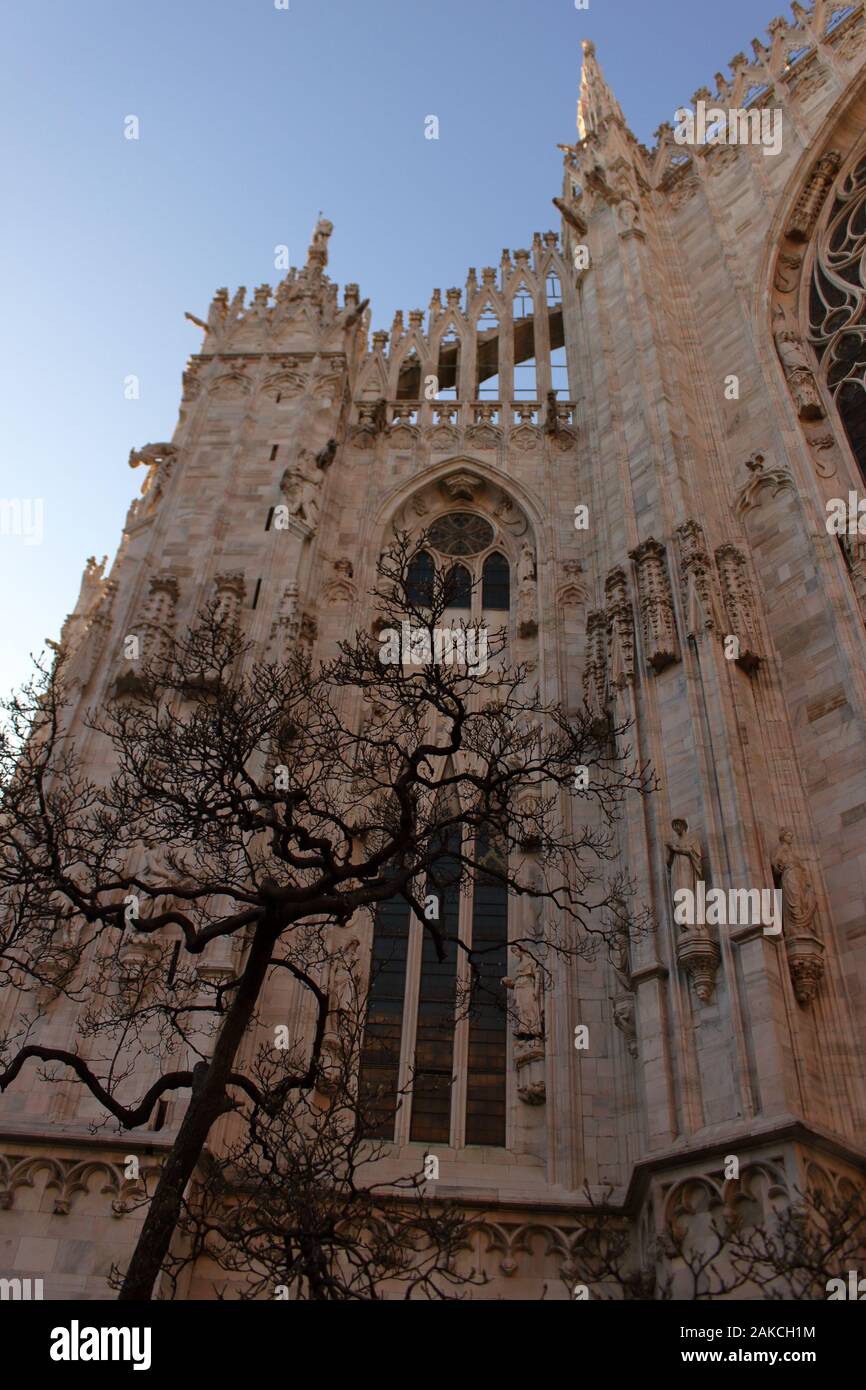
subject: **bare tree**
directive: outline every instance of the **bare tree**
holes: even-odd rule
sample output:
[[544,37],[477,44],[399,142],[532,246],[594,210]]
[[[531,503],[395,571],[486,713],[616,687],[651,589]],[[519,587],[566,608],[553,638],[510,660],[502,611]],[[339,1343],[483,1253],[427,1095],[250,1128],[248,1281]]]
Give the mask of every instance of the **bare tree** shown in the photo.
[[[218,1155],[209,1154],[182,1208],[176,1241],[166,1260],[166,1273],[175,1292],[182,1273],[193,1267],[206,1269],[219,1297],[372,1302],[384,1296],[452,1300],[485,1280],[459,1259],[470,1245],[467,1217],[455,1204],[436,1199],[425,1159],[420,1171],[383,1180],[382,1165],[392,1147],[376,1137],[401,1106],[404,1093],[385,1094],[382,1088],[361,1084],[360,1063],[370,995],[348,961],[349,992],[343,991],[337,1018],[331,1014],[315,1088],[290,1090],[278,1112],[266,1113],[248,1102],[237,1140]],[[281,1069],[270,1050],[262,1048],[256,1063],[256,1082],[263,1090],[272,1089]]]
[[[608,935],[630,887],[617,869],[614,824],[625,797],[650,790],[653,777],[633,760],[622,727],[600,741],[587,711],[570,714],[531,693],[525,668],[508,666],[507,633],[490,634],[484,663],[441,659],[436,637],[450,626],[448,584],[441,576],[420,593],[410,565],[419,545],[401,537],[379,562],[374,628],[342,643],[337,656],[315,667],[300,644],[284,662],[254,661],[230,615],[215,605],[174,641],[159,633],[133,681],[87,717],[87,726],[110,773],[101,783],[88,775],[69,728],[62,659],[6,705],[7,725],[0,744],[0,973],[24,997],[4,1042],[3,1090],[34,1060],[44,1077],[73,1076],[124,1130],[146,1125],[158,1103],[180,1090],[190,1093],[186,1111],[164,1163],[119,1297],[148,1299],[168,1253],[185,1192],[215,1122],[246,1099],[260,1114],[277,1116],[292,1092],[309,1093],[315,1084],[327,1023],[328,997],[315,963],[326,932],[343,931],[354,916],[398,895],[408,902],[436,943],[436,952],[467,950],[472,981],[482,987],[477,955],[423,912],[423,885],[456,862],[460,886],[491,873],[513,895],[547,903],[545,939],[526,944],[545,958],[589,952]],[[257,1005],[268,977],[288,971],[313,1006],[309,1045],[296,1070],[262,1081],[239,1062],[255,1027]],[[79,1005],[77,1051],[33,1042],[45,990]],[[572,823],[571,798],[594,802],[593,823]],[[156,1077],[143,1094],[134,1090],[144,1052]],[[159,942],[179,943],[180,961],[168,969]],[[220,970],[201,971],[217,952]]]
[[842,1183],[836,1191],[814,1183],[764,1208],[749,1200],[733,1206],[712,1205],[688,1218],[676,1215],[662,1235],[641,1256],[636,1249],[634,1229],[623,1213],[613,1215],[601,1209],[582,1218],[581,1240],[575,1242],[576,1254],[562,1275],[569,1287],[581,1285],[594,1299],[712,1301],[734,1296],[771,1301],[822,1301],[831,1296],[834,1279],[847,1288],[848,1274],[866,1267],[866,1193],[852,1183]]

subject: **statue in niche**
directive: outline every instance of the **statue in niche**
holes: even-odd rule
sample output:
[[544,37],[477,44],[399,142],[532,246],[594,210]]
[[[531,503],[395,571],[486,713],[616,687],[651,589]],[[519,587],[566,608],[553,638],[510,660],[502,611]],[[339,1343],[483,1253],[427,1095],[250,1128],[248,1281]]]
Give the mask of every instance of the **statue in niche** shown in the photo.
[[534,584],[536,575],[535,558],[532,548],[528,542],[522,546],[517,569],[517,576],[519,588],[529,584]]
[[518,606],[518,630],[521,637],[533,636],[537,631],[537,596],[535,556],[532,548],[527,542],[522,546],[517,568]]
[[623,235],[632,232],[640,232],[641,230],[638,204],[630,194],[627,183],[622,184],[623,196],[617,208],[617,215]]
[[781,306],[776,306],[774,339],[778,355],[800,418],[811,420],[823,418],[825,413],[811,367],[807,352],[797,333],[791,326]]
[[612,1017],[614,1025],[624,1036],[629,1054],[633,1058],[637,1058],[638,1054],[636,1022],[636,1007],[634,997],[630,994],[618,998],[612,1001]]
[[817,911],[816,897],[810,874],[793,847],[793,832],[785,827],[780,832],[779,842],[772,860],[772,867],[782,894],[782,912],[783,928],[786,934],[793,935],[814,932],[814,921]]
[[543,1038],[543,1018],[540,975],[537,963],[528,951],[516,944],[513,949],[518,964],[513,976],[504,977],[502,983],[505,988],[514,991],[514,1005],[516,1016],[513,1032],[516,1039]]
[[[673,836],[666,841],[667,861],[670,873],[671,893],[675,902],[677,891],[685,889],[695,897],[697,882],[702,877],[702,849],[698,836],[688,834],[688,824],[684,819],[678,818],[672,821]],[[688,930],[687,926],[683,925],[682,930]]]
[[[320,503],[318,494],[322,479],[322,473],[319,469],[312,477],[300,466],[296,465],[284,472],[280,485],[288,503],[289,515],[302,521],[312,530],[316,529],[318,521]],[[304,459],[304,451],[300,458]]]

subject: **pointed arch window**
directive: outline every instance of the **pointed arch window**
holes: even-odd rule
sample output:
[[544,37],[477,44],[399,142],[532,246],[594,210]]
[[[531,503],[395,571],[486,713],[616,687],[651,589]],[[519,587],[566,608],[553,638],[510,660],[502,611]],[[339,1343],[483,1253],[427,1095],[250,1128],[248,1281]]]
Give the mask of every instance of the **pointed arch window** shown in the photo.
[[455,329],[452,326],[440,341],[437,377],[438,381],[437,400],[457,400],[459,396],[459,377],[461,341]]
[[482,609],[487,610],[508,611],[510,604],[510,568],[506,558],[498,552],[493,552],[485,559],[482,575]]
[[411,561],[407,571],[406,594],[407,600],[410,604],[420,607],[429,605],[432,596],[435,573],[433,558],[427,551],[420,551]]
[[417,401],[421,398],[421,362],[414,347],[406,356],[401,365],[398,379],[397,392],[397,400]]
[[525,287],[521,286],[515,296],[513,302],[514,348],[514,391],[513,396],[515,400],[536,400],[538,396],[533,298]]
[[500,326],[498,316],[493,305],[489,301],[479,314],[476,325],[477,337],[476,400],[500,399],[499,362],[499,346]]
[[446,579],[446,594],[448,607],[456,609],[467,610],[471,609],[472,595],[472,578],[468,569],[463,564],[455,564],[448,572]]
[[[480,831],[477,860],[480,866],[473,883],[461,882],[460,850],[463,843],[461,828],[455,826],[433,851],[423,894],[427,903],[436,899],[438,929],[445,949],[441,960],[431,931],[409,911],[403,898],[379,905],[375,915],[367,1019],[361,1057],[360,1087],[371,1137],[423,1143],[504,1146],[506,1142],[507,1052],[507,1006],[501,981],[507,972],[508,894],[500,876],[504,863]],[[457,939],[473,952],[475,967],[471,977]]]

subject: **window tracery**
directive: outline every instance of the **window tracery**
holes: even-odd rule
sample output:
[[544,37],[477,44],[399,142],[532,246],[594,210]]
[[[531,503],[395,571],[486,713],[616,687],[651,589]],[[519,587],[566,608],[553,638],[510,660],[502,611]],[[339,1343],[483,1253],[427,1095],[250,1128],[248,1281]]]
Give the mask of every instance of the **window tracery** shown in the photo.
[[430,545],[443,556],[473,556],[488,548],[494,539],[493,528],[487,520],[476,513],[460,512],[449,512],[434,521],[428,531],[427,538]]
[[866,155],[837,183],[830,212],[817,243],[810,290],[809,313],[810,342],[820,364],[824,385],[834,399],[861,471],[866,478]]

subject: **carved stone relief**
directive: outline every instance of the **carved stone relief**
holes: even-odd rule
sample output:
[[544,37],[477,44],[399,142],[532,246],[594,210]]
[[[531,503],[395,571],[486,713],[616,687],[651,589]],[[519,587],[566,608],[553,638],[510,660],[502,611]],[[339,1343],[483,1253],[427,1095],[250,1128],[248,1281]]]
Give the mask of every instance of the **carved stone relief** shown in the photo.
[[665,558],[665,547],[651,537],[629,553],[635,564],[647,662],[657,674],[679,658],[673,605]]

